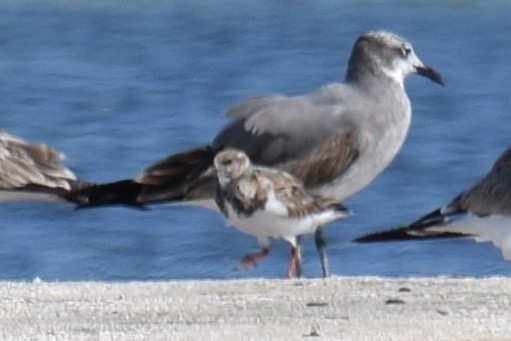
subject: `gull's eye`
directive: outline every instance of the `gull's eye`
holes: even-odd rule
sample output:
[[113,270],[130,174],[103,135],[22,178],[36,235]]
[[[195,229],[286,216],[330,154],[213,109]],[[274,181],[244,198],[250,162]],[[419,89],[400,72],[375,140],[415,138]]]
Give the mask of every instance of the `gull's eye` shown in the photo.
[[411,47],[407,46],[403,46],[401,50],[401,52],[404,58],[407,58],[410,54],[412,51]]

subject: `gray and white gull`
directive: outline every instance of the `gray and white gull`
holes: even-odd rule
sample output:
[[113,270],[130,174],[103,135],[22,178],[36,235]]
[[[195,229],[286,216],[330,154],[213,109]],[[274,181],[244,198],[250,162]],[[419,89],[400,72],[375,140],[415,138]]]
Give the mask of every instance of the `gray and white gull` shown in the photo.
[[503,257],[511,262],[511,146],[503,153],[494,164],[490,172],[474,185],[458,195],[447,204],[437,209],[406,226],[379,232],[374,232],[356,239],[357,242],[375,242],[453,237],[473,237],[476,241],[483,242],[489,241],[502,251]]
[[[354,45],[349,59],[344,82],[325,85],[310,93],[296,96],[289,96],[277,94],[248,98],[227,109],[226,114],[230,121],[216,136],[211,143],[166,157],[147,168],[136,178],[95,186],[76,192],[75,197],[86,206],[121,204],[140,206],[157,202],[186,202],[214,207],[214,200],[217,183],[216,176],[210,172],[216,154],[226,148],[235,148],[244,151],[254,164],[274,167],[292,174],[301,180],[309,191],[337,201],[344,200],[367,185],[389,164],[399,151],[406,137],[411,119],[411,105],[404,86],[404,80],[408,75],[416,73],[426,77],[439,84],[443,84],[443,79],[437,71],[421,62],[408,41],[393,33],[382,31],[372,31],[359,36]],[[315,232],[315,240],[321,259],[325,277],[329,273],[323,234],[321,226]]]

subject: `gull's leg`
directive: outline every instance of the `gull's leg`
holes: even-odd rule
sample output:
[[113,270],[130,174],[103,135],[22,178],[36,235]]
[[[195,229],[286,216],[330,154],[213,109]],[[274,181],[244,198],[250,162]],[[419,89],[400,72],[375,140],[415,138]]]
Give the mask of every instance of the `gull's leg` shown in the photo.
[[315,244],[319,254],[321,262],[323,274],[323,277],[327,277],[331,275],[330,274],[328,260],[326,252],[326,242],[323,235],[323,228],[322,226],[318,226],[315,232],[314,241],[315,239]]
[[251,267],[256,265],[258,260],[263,258],[267,256],[269,252],[269,247],[265,246],[263,247],[262,247],[260,251],[252,253],[246,254],[237,264],[235,269],[239,270]]

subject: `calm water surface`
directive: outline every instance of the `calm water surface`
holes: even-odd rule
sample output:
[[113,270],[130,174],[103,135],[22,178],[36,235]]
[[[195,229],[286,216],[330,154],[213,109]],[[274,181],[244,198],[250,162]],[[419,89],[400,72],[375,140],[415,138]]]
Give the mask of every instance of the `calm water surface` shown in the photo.
[[[497,156],[511,143],[511,95],[511,6],[504,1],[459,1],[434,3],[423,1],[341,2],[329,1],[216,1],[214,7],[207,1],[137,2],[129,6],[122,1],[25,2],[4,1],[0,5],[0,127],[16,135],[52,144],[67,154],[66,164],[82,178],[100,182],[134,176],[147,165],[170,153],[209,142],[226,121],[221,110],[244,97],[271,92],[299,94],[342,78],[352,44],[360,32],[382,28],[399,33],[412,42],[420,58],[445,74],[445,89],[421,77],[410,77],[406,83],[415,113],[407,143],[390,167],[368,187],[345,202],[357,215],[328,226],[326,235],[333,274],[343,275],[434,276],[445,274],[478,276],[511,275],[511,267],[491,245],[458,238],[438,241],[359,245],[350,242],[356,235],[405,223],[445,202],[488,170]],[[155,206],[148,212],[115,207],[76,211],[70,204],[40,203],[3,203],[0,208],[0,279],[105,280],[258,277],[281,277],[290,251],[283,241],[274,241],[271,255],[254,269],[237,273],[231,266],[245,253],[257,249],[256,240],[224,225],[221,216],[198,208]],[[320,276],[320,265],[311,237],[304,238],[304,270],[307,276]]]

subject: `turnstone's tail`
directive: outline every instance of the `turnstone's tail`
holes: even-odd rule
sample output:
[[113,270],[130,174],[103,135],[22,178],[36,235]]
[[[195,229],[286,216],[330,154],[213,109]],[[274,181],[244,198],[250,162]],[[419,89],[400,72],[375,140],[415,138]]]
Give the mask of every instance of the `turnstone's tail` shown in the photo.
[[352,214],[352,210],[345,206],[340,203],[333,203],[328,206],[333,209],[337,214],[338,212],[340,216],[347,216]]

